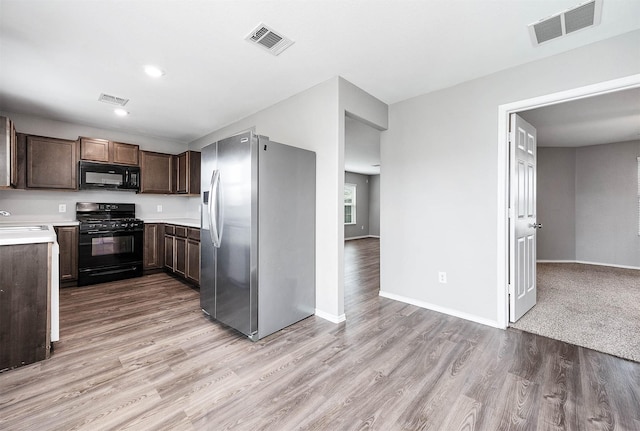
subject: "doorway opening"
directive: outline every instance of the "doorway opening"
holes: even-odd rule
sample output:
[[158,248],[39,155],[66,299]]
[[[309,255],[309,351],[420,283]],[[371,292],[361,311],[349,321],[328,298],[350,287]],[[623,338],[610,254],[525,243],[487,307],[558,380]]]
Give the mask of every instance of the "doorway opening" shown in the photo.
[[345,314],[352,305],[350,298],[360,295],[365,291],[379,295],[380,235],[380,131],[354,117],[345,114],[344,205],[344,278]]
[[549,106],[564,102],[640,87],[640,74],[556,93],[502,105],[498,106],[498,235],[497,248],[498,260],[497,307],[498,323],[500,327],[504,328],[508,327],[509,313],[508,305],[509,283],[509,260],[510,256],[509,235],[509,162],[508,158],[509,152],[509,119],[511,114],[545,106]]

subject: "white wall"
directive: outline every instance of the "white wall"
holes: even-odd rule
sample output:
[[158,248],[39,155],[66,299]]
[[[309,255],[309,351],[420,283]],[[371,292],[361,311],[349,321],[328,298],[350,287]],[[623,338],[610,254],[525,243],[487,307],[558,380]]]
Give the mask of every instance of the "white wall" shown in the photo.
[[542,229],[537,231],[537,260],[562,260],[575,261],[576,251],[576,204],[575,200],[576,186],[576,148],[541,147],[537,148],[537,222],[544,224]]
[[[11,217],[2,217],[0,222],[23,221],[55,222],[76,220],[75,207],[77,202],[103,202],[136,203],[136,217],[146,220],[181,218],[200,219],[199,198],[174,195],[137,194],[132,192],[112,191],[57,191],[35,190],[0,190],[0,210],[6,210],[11,213]],[[58,212],[60,204],[66,204],[66,212],[62,213]],[[157,212],[157,205],[162,205],[162,213]]]
[[626,266],[640,269],[640,237],[638,233],[638,164],[637,159],[640,155],[640,140],[576,148],[576,193],[575,197],[576,219],[576,260],[580,262]]
[[[11,217],[3,218],[2,222],[19,221],[64,221],[75,220],[75,202],[103,202],[136,203],[136,215],[141,218],[199,218],[199,198],[168,195],[149,195],[126,192],[80,191],[5,190],[0,190],[0,209],[11,212]],[[17,132],[57,138],[74,140],[81,136],[107,139],[139,145],[142,150],[146,150],[177,154],[188,149],[186,144],[150,136],[125,133],[121,131],[101,129],[82,125],[63,122],[10,112],[0,112],[0,115],[13,119]],[[59,203],[67,205],[65,214],[58,212]],[[162,205],[163,213],[157,213],[157,205]]]
[[369,178],[369,234],[372,236],[380,236],[380,175],[371,175]]
[[[640,30],[497,73],[450,88],[413,98],[390,106],[389,130],[382,133],[381,148],[381,232],[381,294],[443,311],[490,325],[499,326],[497,229],[498,211],[498,106],[504,104],[640,73]],[[438,271],[448,272],[448,284],[438,284]],[[407,218],[416,222],[407,224]]]
[[640,155],[640,140],[571,148],[538,148],[538,219],[545,227],[537,233],[537,256],[539,260],[557,260],[640,268],[640,237],[638,233],[638,218],[637,159]]
[[218,140],[253,127],[258,134],[265,135],[274,141],[311,150],[316,152],[316,309],[319,316],[336,322],[344,320],[343,245],[344,236],[343,225],[344,145],[344,117],[347,110],[363,120],[379,128],[387,125],[386,105],[341,78],[335,77],[283,101],[194,141],[189,144],[190,149],[197,150]]

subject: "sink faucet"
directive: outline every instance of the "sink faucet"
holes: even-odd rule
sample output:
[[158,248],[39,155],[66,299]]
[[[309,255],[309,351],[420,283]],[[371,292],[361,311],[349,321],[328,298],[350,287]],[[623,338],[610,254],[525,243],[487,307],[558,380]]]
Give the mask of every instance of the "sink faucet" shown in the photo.
[[0,215],[6,217],[10,216],[11,214],[10,212],[2,210],[0,210]]

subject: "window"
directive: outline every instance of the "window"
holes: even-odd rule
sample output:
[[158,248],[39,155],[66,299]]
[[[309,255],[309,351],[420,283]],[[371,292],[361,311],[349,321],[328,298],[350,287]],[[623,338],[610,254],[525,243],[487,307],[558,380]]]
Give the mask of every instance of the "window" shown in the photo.
[[344,184],[344,224],[356,224],[356,184]]

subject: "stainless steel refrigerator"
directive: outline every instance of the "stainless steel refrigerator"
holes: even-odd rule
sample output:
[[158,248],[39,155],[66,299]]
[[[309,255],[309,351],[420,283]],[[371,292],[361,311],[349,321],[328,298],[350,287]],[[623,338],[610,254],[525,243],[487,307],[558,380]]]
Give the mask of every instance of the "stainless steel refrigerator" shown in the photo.
[[246,132],[214,143],[202,149],[201,170],[201,269],[200,290],[202,310],[213,319],[239,331],[256,341],[315,313],[315,153],[310,151],[270,141],[265,137]]

